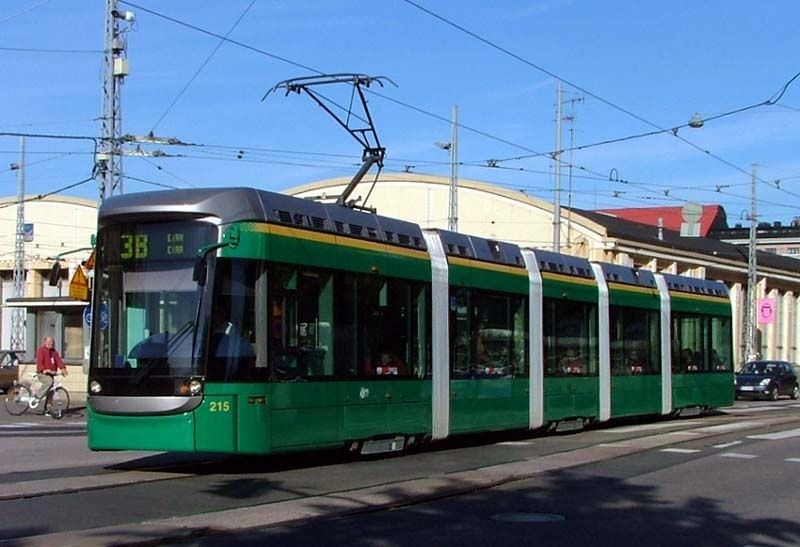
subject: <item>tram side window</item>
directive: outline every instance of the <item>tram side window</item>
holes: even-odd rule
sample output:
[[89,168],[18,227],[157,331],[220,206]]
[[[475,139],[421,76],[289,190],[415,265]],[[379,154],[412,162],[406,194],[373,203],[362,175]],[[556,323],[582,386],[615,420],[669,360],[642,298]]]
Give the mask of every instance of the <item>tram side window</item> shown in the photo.
[[454,288],[451,293],[450,301],[451,349],[451,378],[504,378],[528,375],[527,351],[527,324],[525,299],[517,296],[481,291],[464,288]]
[[711,369],[717,371],[733,371],[732,345],[732,327],[730,318],[722,317],[713,317],[711,320]]
[[349,273],[341,273],[336,275],[335,312],[336,367],[339,374],[346,377],[393,378],[424,378],[429,374],[428,359],[428,296],[424,284],[398,279]]
[[616,306],[611,306],[609,313],[609,327],[611,362],[612,374],[619,375],[659,374],[661,369],[660,364],[660,344],[659,313],[654,310],[650,310]]
[[563,301],[545,297],[543,304],[543,315],[542,320],[545,369],[545,376],[592,376],[598,374],[598,339],[597,308],[596,304],[585,302]]
[[721,317],[713,317],[696,314],[675,313],[673,317],[672,332],[672,366],[674,372],[683,373],[690,373],[712,371],[727,371],[732,370],[731,329],[729,318]]
[[279,381],[292,381],[301,378],[324,378],[334,376],[333,351],[334,347],[333,326],[333,275],[329,272],[310,268],[273,265],[269,272],[269,352],[273,370],[272,377]]

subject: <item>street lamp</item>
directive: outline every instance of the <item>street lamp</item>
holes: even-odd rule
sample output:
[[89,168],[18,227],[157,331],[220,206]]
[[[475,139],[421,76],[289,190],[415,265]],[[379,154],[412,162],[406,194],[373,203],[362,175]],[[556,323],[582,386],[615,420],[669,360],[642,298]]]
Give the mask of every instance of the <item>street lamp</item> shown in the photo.
[[689,127],[694,128],[700,128],[704,126],[704,121],[702,116],[698,113],[694,113],[694,114],[690,119],[688,123]]
[[[744,322],[745,336],[745,360],[749,361],[757,359],[759,355],[757,344],[757,227],[756,200],[756,183],[757,179],[756,166],[753,164],[751,179],[751,205],[748,217],[750,221],[748,252],[748,267],[747,296]],[[695,113],[688,122],[688,126],[695,129],[704,127],[704,119],[699,113]]]

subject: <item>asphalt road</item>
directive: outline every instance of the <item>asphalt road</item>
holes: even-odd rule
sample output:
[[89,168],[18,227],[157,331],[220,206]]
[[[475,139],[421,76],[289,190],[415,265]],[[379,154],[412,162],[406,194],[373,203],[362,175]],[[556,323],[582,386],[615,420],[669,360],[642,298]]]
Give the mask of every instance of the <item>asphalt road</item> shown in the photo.
[[[622,424],[615,427],[557,436],[470,438],[399,457],[352,461],[338,452],[263,458],[216,458],[137,453],[91,453],[86,450],[82,419],[78,413],[58,422],[26,416],[26,421],[0,419],[0,457],[4,463],[0,478],[0,515],[15,515],[0,524],[0,545],[97,545],[188,540],[187,545],[307,544],[408,545],[419,543],[442,545],[634,545],[646,541],[644,545],[799,545],[800,539],[794,522],[800,521],[793,499],[800,458],[800,404],[785,399],[779,403],[740,403],[720,415],[680,420]],[[788,431],[783,438],[750,438],[754,435]],[[766,544],[754,533],[760,526],[766,531]]]

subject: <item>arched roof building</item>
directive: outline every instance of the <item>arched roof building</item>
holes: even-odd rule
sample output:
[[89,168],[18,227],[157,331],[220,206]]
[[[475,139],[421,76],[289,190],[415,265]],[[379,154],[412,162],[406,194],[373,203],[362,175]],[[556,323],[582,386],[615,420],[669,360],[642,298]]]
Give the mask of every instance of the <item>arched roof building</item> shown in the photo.
[[[563,208],[560,217],[560,251],[598,261],[723,281],[730,288],[734,315],[734,343],[743,359],[744,349],[743,330],[748,264],[747,252],[738,246],[703,237],[682,237],[678,231],[632,222],[607,213]],[[555,208],[552,203],[479,181],[459,179],[457,193],[458,215],[458,231],[514,243],[522,247],[553,249]],[[376,180],[368,177],[358,185],[349,197],[356,205],[374,208],[381,214],[415,222],[426,228],[447,228],[450,197],[450,178],[426,174],[382,172]],[[759,325],[761,354],[765,357],[800,361],[800,299],[800,260],[758,252],[758,297],[774,299],[778,312],[775,323]],[[284,193],[310,199],[335,201],[350,181],[347,177],[329,179],[287,189]]]

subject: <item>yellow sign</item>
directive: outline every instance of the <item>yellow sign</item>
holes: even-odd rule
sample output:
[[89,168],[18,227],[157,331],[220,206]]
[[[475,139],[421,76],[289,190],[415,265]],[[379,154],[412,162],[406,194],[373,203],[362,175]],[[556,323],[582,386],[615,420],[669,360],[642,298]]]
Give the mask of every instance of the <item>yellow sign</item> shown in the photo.
[[95,249],[92,249],[92,251],[89,257],[86,261],[85,264],[85,268],[90,271],[94,269],[95,261]]
[[79,265],[76,269],[70,282],[69,289],[69,297],[79,300],[88,301],[89,299],[89,293],[88,280],[82,269]]

